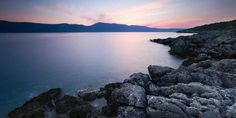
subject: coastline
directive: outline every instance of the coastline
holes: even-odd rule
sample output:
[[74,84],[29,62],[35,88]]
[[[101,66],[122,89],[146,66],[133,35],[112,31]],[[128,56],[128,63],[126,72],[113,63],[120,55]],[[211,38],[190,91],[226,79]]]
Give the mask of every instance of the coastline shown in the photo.
[[[208,117],[215,117],[219,118],[224,117],[230,118],[236,116],[236,88],[236,58],[236,30],[230,30],[228,31],[215,31],[198,33],[192,36],[182,36],[177,38],[159,39],[155,39],[150,41],[168,45],[171,47],[170,53],[180,56],[186,57],[187,59],[177,70],[169,67],[163,67],[154,65],[150,65],[148,68],[149,74],[137,73],[132,74],[128,79],[121,83],[114,83],[108,84],[98,90],[84,90],[78,91],[78,96],[63,95],[62,89],[52,89],[34,98],[27,102],[22,106],[9,113],[9,117],[58,117],[64,118],[69,117],[75,118],[80,117],[105,117],[134,118],[144,118],[148,117],[153,118],[157,115],[164,118],[169,117],[178,118],[199,117],[203,118]],[[107,103],[101,108],[97,108],[90,104],[93,100],[104,98]]]

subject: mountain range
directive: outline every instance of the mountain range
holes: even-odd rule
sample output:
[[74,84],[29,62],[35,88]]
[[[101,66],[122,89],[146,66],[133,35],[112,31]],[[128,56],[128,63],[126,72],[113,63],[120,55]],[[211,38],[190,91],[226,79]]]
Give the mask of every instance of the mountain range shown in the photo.
[[112,23],[105,23],[99,22],[89,26],[74,24],[69,24],[65,23],[59,24],[45,24],[41,23],[21,22],[13,22],[0,20],[0,32],[2,33],[6,33],[11,32],[15,33],[34,32],[174,32],[182,30],[181,28],[152,28],[144,26],[133,25],[129,25]]

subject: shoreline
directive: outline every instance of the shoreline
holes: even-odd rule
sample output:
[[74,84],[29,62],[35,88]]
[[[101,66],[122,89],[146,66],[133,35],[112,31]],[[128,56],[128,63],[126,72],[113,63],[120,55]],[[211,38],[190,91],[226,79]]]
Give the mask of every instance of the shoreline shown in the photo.
[[[89,90],[87,89],[79,91],[76,96],[63,95],[61,89],[52,89],[33,98],[22,106],[12,111],[7,115],[11,118],[19,117],[50,117],[69,118],[86,117],[93,118],[98,116],[105,118],[109,117],[130,118],[154,118],[154,116],[178,118],[189,118],[199,117],[203,118],[210,117],[215,117],[219,118],[223,117],[230,118],[236,116],[236,58],[236,31],[231,30],[229,31],[216,31],[199,33],[192,36],[181,36],[176,38],[158,39],[150,40],[153,42],[159,43],[170,46],[170,53],[187,58],[180,67],[176,69],[154,65],[150,65],[148,68],[149,74],[137,73],[132,74],[129,78],[120,83],[111,83],[106,85],[98,90]],[[92,100],[103,99],[107,102],[103,107],[97,108],[90,104]]]

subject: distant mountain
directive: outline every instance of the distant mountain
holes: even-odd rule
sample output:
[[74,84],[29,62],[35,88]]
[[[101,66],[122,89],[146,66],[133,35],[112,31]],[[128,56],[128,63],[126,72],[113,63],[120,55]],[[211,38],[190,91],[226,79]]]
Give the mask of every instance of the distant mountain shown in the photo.
[[236,29],[236,20],[231,20],[233,21],[228,21],[216,23],[210,24],[205,25],[192,28],[178,31],[178,32],[187,33],[194,33],[207,31],[222,30],[229,30]]
[[0,20],[0,32],[4,33],[11,32],[15,33],[34,32],[175,32],[183,29],[178,28],[171,28],[167,29],[157,28],[152,28],[144,26],[129,25],[110,23],[101,23],[101,22],[94,24],[90,26],[81,25],[73,24],[65,24],[67,23],[61,24],[44,24],[40,23],[20,22],[14,22],[4,21]]

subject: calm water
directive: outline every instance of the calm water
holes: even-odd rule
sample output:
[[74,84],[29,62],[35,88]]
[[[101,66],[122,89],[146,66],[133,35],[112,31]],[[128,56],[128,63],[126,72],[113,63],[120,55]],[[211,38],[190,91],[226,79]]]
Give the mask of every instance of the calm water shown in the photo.
[[182,61],[182,59],[177,58],[168,54],[169,47],[150,42],[149,39],[156,38],[176,37],[182,35],[186,35],[188,34],[166,33],[28,33],[24,34],[0,34],[0,112],[0,116],[4,116],[12,109],[24,103],[25,101],[41,92],[53,87],[60,87],[64,89],[67,94],[74,94],[77,89],[86,87],[93,88],[97,88],[107,83],[121,81],[127,78],[133,73],[138,72],[142,72],[147,73],[147,66],[151,64],[163,65],[164,66],[178,67]]

